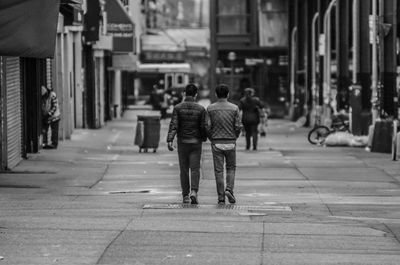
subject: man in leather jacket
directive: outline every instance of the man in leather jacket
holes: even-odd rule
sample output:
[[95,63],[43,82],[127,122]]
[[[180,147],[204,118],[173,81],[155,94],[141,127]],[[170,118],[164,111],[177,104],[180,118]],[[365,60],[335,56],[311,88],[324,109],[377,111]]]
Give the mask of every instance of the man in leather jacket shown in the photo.
[[[188,84],[185,89],[185,99],[174,107],[167,137],[168,149],[173,152],[173,141],[176,134],[177,136],[177,145],[180,169],[180,179],[183,199],[183,203],[187,203],[198,204],[197,194],[199,189],[200,171],[200,163],[202,148],[202,142],[207,140],[205,129],[205,108],[195,102],[198,91],[197,85],[192,84]],[[189,176],[189,169],[190,171],[190,179]]]

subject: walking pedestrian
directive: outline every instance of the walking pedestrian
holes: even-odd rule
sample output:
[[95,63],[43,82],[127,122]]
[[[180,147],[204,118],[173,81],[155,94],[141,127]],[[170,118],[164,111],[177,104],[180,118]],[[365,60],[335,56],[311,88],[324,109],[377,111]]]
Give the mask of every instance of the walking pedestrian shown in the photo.
[[254,96],[254,88],[245,88],[245,96],[241,99],[239,103],[239,107],[242,112],[242,123],[245,131],[246,141],[246,150],[249,150],[251,145],[251,138],[252,140],[252,144],[253,150],[257,150],[258,138],[258,124],[260,123],[260,119],[266,116],[261,117],[264,112],[264,106],[262,102],[261,102],[259,98]]
[[[218,204],[223,205],[225,204],[225,195],[230,203],[235,203],[236,199],[233,192],[234,190],[234,186],[236,166],[236,141],[240,134],[241,128],[239,109],[236,105],[231,103],[227,100],[229,93],[229,88],[226,84],[221,84],[216,87],[215,91],[218,101],[208,106],[206,113],[206,129],[208,137],[211,142],[212,152],[213,156],[214,170],[218,199]],[[225,161],[226,179],[226,187],[225,189],[224,172],[224,163]]]
[[[188,84],[185,88],[185,99],[174,107],[171,120],[169,125],[169,129],[167,139],[168,149],[173,152],[173,141],[176,134],[177,136],[177,144],[180,172],[180,179],[183,199],[183,203],[187,203],[198,204],[198,195],[200,175],[200,163],[202,148],[202,142],[206,141],[205,120],[205,108],[195,102],[198,91],[198,87],[194,84]],[[190,171],[190,179],[189,176],[189,169]]]
[[[44,86],[41,86],[41,92],[42,98],[41,96],[42,114],[42,131],[43,149],[57,149],[58,145],[58,138],[59,124],[61,117],[61,115],[57,97],[55,92],[51,90]],[[48,143],[48,139],[49,127],[51,130],[51,144]]]

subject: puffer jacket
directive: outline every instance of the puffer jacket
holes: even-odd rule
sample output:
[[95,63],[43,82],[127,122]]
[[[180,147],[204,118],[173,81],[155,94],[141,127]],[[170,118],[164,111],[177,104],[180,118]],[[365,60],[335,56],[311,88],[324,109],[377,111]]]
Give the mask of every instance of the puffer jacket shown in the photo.
[[206,141],[205,120],[205,111],[204,107],[200,105],[195,102],[193,97],[187,96],[184,101],[176,105],[174,108],[171,120],[167,137],[167,142],[172,142],[176,134],[179,142],[184,143],[201,143],[202,141]]
[[54,91],[49,91],[46,95],[42,97],[42,103],[41,101],[42,107],[42,118],[48,122],[53,122],[57,121],[61,119],[60,107],[59,106],[58,100],[56,95]]
[[239,110],[237,106],[229,102],[225,99],[220,99],[216,102],[208,106],[206,114],[206,128],[208,137],[213,144],[220,143],[235,143],[240,134],[242,126],[240,120]]

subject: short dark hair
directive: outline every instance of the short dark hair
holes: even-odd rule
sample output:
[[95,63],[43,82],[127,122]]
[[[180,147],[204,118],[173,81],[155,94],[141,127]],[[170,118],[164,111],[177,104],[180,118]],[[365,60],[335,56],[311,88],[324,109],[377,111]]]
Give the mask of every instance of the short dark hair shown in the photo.
[[220,84],[215,88],[215,92],[218,98],[227,98],[229,93],[229,89],[228,85],[224,84]]
[[195,84],[192,83],[188,84],[185,88],[186,97],[187,96],[195,96],[198,92],[198,88]]

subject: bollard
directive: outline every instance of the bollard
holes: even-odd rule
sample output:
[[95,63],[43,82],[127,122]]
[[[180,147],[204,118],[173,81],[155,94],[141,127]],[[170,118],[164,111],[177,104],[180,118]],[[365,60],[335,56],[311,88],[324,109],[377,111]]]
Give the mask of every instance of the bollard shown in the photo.
[[114,104],[113,106],[114,112],[114,118],[117,118],[117,114],[118,104]]
[[395,120],[393,122],[393,126],[392,143],[392,160],[395,161],[397,160],[397,151],[398,153],[397,146],[397,140],[398,136],[397,134],[398,122],[399,121]]

